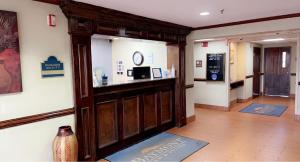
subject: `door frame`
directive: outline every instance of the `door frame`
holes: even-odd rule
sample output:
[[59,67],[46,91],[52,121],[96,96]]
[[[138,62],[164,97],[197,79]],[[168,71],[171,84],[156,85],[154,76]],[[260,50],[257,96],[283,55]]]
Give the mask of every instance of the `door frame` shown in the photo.
[[[261,92],[261,73],[262,59],[261,60],[262,54],[262,47],[253,47],[253,75],[252,90],[252,97],[254,98],[259,96],[262,95]],[[254,62],[255,58],[254,60],[255,49],[259,49],[260,53],[259,51],[259,85],[258,83],[259,89],[258,96],[255,96],[254,93],[254,80],[255,76],[254,71]]]

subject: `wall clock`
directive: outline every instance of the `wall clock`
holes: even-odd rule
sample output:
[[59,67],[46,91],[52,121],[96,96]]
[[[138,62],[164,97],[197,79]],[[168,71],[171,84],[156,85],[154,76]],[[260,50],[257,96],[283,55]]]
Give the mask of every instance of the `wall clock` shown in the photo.
[[133,60],[134,64],[138,66],[142,65],[144,61],[144,57],[142,53],[138,51],[137,51],[135,52],[134,52],[133,56]]

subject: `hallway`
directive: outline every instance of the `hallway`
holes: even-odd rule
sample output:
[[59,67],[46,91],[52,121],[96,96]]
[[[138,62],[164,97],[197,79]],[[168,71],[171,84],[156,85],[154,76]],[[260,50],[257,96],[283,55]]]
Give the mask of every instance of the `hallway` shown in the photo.
[[[287,98],[267,97],[260,97],[246,103],[238,103],[233,106],[230,112],[226,112],[197,108],[195,109],[196,117],[196,121],[182,128],[173,128],[170,132],[196,139],[204,140],[210,143],[209,145],[189,157],[184,161],[300,161],[300,140],[299,136],[300,132],[300,123],[294,120],[294,99]],[[280,104],[288,106],[288,110],[280,117],[274,117],[242,113],[238,111],[252,103],[252,102],[270,104]]]

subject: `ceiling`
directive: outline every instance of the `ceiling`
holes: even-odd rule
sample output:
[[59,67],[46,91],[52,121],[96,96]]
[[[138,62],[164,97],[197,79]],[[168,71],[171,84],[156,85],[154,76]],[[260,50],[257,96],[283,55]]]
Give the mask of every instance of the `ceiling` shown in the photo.
[[[146,17],[170,22],[191,27],[200,27],[213,25],[233,22],[268,17],[296,13],[300,13],[300,0],[75,0],[77,1],[91,4],[104,7],[121,11]],[[200,13],[207,11],[211,13],[209,16],[200,16]],[[224,8],[224,15],[220,12]]]
[[[297,43],[297,38],[298,34],[296,34],[300,32],[299,30],[296,30],[292,31],[283,31],[279,32],[261,33],[258,34],[234,36],[227,38],[230,42],[251,42],[260,44],[264,45],[273,44],[281,43],[279,44],[286,43]],[[277,38],[281,38],[285,40],[276,41],[272,41],[266,42],[262,40],[271,39],[279,39]]]

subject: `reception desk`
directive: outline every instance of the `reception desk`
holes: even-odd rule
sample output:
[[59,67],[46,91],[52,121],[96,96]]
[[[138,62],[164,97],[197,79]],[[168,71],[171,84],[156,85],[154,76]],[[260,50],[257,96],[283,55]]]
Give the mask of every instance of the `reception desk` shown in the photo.
[[125,82],[109,83],[108,85],[96,87],[93,89],[94,97],[94,106],[96,129],[95,135],[96,135],[97,146],[96,150],[97,154],[97,158],[101,158],[112,153],[136,143],[141,140],[171,128],[175,126],[175,105],[174,100],[175,82],[175,78],[168,78],[166,79],[151,79],[127,81]]

